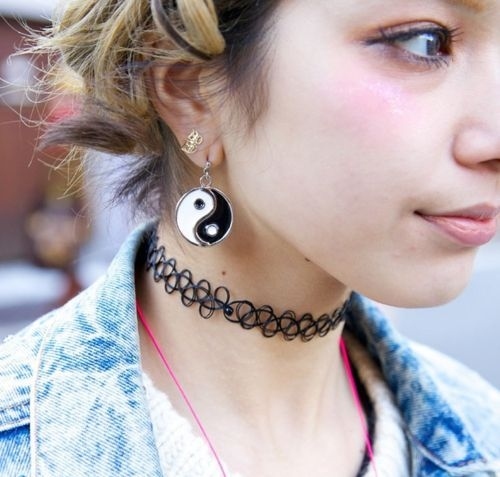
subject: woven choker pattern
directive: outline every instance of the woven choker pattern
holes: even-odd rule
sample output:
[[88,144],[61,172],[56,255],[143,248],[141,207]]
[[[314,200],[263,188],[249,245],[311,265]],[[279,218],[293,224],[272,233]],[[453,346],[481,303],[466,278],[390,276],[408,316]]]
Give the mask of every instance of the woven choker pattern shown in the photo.
[[221,311],[225,319],[233,323],[239,323],[242,328],[247,330],[259,328],[264,336],[269,338],[278,335],[289,341],[299,338],[303,341],[308,342],[316,336],[323,337],[336,328],[345,318],[345,313],[349,304],[349,300],[330,314],[324,314],[316,319],[309,312],[298,317],[295,312],[288,310],[280,315],[276,314],[271,306],[267,305],[257,307],[247,300],[232,300],[228,289],[223,286],[219,286],[214,289],[206,279],[202,279],[197,282],[193,280],[192,271],[185,269],[178,271],[176,259],[167,257],[165,247],[157,244],[159,239],[155,229],[148,238],[146,260],[147,271],[152,270],[155,282],[162,281],[166,292],[170,294],[180,292],[182,304],[187,307],[197,304],[200,315],[206,319],[211,318],[216,311]]

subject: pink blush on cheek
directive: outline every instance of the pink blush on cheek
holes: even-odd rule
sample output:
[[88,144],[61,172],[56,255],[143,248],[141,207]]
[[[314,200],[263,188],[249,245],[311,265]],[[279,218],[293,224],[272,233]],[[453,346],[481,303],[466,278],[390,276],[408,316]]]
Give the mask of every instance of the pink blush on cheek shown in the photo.
[[[408,106],[402,88],[379,81],[379,82],[362,83],[360,87],[363,91],[367,91],[365,95],[371,97],[373,102],[376,107],[386,106],[387,112],[399,118],[408,110]],[[368,97],[363,98],[368,100]]]
[[343,77],[341,81],[332,81],[328,85],[324,84],[320,87],[324,89],[322,108],[330,108],[329,114],[336,127],[348,128],[364,134],[375,135],[377,139],[383,138],[387,140],[391,132],[396,135],[405,127],[405,123],[415,116],[411,113],[413,102],[401,87],[387,81],[385,82],[378,79],[370,80],[366,78],[366,74],[360,74],[352,75],[352,80]]

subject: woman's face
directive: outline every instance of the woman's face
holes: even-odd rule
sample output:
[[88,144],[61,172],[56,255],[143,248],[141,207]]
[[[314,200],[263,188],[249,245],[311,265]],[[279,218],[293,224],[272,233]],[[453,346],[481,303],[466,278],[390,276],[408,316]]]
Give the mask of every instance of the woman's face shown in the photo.
[[267,240],[283,241],[283,250],[305,257],[342,283],[378,301],[400,306],[426,306],[441,303],[454,297],[466,284],[477,247],[492,238],[500,205],[500,3],[496,0],[360,0],[284,0],[278,11],[270,41],[267,106],[253,132],[245,138],[229,127],[224,136],[229,191],[236,203],[240,230],[267,230]]

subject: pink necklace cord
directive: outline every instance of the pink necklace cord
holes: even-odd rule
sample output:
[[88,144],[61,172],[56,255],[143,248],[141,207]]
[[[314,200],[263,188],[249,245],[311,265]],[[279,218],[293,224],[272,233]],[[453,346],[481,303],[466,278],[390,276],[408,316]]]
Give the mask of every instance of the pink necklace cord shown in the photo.
[[344,339],[341,336],[340,341],[340,349],[345,371],[354,401],[360,420],[361,426],[365,440],[366,450],[376,477],[378,477],[378,473],[376,468],[374,452],[369,433],[366,423],[364,410],[359,397],[355,380],[350,363]]
[[[210,449],[221,471],[223,477],[227,477],[222,462],[211,441],[206,430],[182,386],[176,376],[150,326],[139,304],[136,303],[137,313],[142,324],[174,383]],[[373,449],[364,417],[364,412],[357,390],[356,384],[343,338],[341,336],[340,341],[340,346],[341,356],[353,399],[359,416],[364,437],[367,452],[376,477],[378,476]]]
[[138,315],[140,320],[159,355],[168,372],[190,412],[210,449],[222,473],[223,477],[227,477],[227,475],[220,459],[202,423],[182,386],[176,376],[166,357],[165,353],[162,350],[158,341],[155,336],[138,303],[136,305]]

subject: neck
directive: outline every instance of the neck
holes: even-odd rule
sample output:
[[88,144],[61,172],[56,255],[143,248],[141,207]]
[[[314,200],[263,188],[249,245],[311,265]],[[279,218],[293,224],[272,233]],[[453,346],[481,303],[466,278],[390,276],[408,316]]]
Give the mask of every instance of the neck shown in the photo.
[[[343,374],[338,348],[342,327],[338,320],[325,337],[315,336],[307,344],[298,339],[288,342],[279,335],[269,338],[264,338],[259,330],[244,330],[239,324],[227,322],[222,311],[216,311],[207,321],[199,316],[198,304],[188,307],[182,306],[180,293],[165,294],[163,281],[155,284],[151,270],[138,275],[140,299],[164,348],[171,352],[173,361],[179,363],[180,370],[189,368],[189,379],[194,389],[204,380],[213,393],[220,393],[225,402],[221,409],[245,407],[247,416],[249,412],[262,416],[262,405],[306,410],[302,421],[312,423],[324,401],[334,402],[332,393],[342,388]],[[267,258],[258,260],[261,265],[255,268],[256,258],[235,256],[231,250],[184,248],[163,228],[159,230],[159,244],[165,246],[168,258],[176,257],[178,272],[187,269],[192,270],[194,283],[205,277],[214,289],[222,283],[230,289],[232,299],[250,300],[257,306],[269,304],[279,313],[291,308],[299,316],[309,312],[315,317],[341,308],[346,299],[346,290],[333,286],[332,280],[323,281],[319,273],[312,277],[312,265],[301,259],[305,273],[298,272],[296,266],[290,267],[289,257],[278,273],[277,254],[267,250]],[[278,297],[287,296],[296,308],[289,304],[280,308],[275,303],[267,301],[273,289]],[[246,288],[252,291],[251,298],[241,291]],[[263,265],[268,258],[270,266]],[[198,363],[210,363],[204,367]]]
[[167,256],[176,259],[179,270],[187,269],[192,272],[194,283],[205,278],[214,289],[222,285],[229,290],[233,300],[247,300],[256,306],[270,305],[278,314],[291,309],[298,317],[308,313],[315,317],[331,313],[342,306],[349,296],[349,292],[344,285],[299,253],[280,238],[274,237],[267,231],[260,234],[255,232],[251,237],[247,230],[239,234],[236,229],[230,238],[221,245],[209,248],[197,247],[179,241],[178,235],[173,233],[169,225],[162,225],[158,228],[159,244],[165,246]]
[[[248,469],[249,475],[307,475],[313,462],[331,473],[332,455],[339,475],[352,475],[358,467],[365,443],[361,426],[351,424],[360,420],[353,400],[339,350],[343,322],[323,337],[315,336],[309,343],[298,339],[287,341],[280,335],[265,339],[259,329],[245,330],[239,325],[226,320],[221,312],[215,312],[208,320],[200,317],[197,305],[183,307],[180,294],[165,292],[164,282],[154,282],[152,270],[146,271],[146,264],[138,264],[137,286],[138,300],[162,349],[217,448],[223,450],[223,458],[232,466]],[[270,304],[279,313],[292,308],[299,316],[308,312],[316,317],[342,306],[349,292],[323,273],[301,257],[297,258],[284,247],[260,247],[264,252],[260,255],[250,246],[244,257],[232,250],[231,245],[212,249],[187,248],[181,245],[164,229],[159,229],[159,242],[165,245],[169,257],[176,257],[178,269],[191,269],[195,283],[204,277],[214,287],[224,283],[235,299],[250,299],[255,305]],[[178,390],[168,376],[146,333],[141,329],[141,351],[144,368],[159,388],[169,396],[174,407],[195,425]],[[268,472],[255,468],[256,462],[265,462]],[[248,450],[248,442],[259,443],[254,450]],[[229,436],[241,436],[236,441]]]
[[282,313],[276,312],[271,305],[255,305],[248,300],[233,299],[230,292],[225,286],[213,286],[205,279],[195,279],[191,271],[180,268],[175,258],[169,256],[165,246],[159,244],[159,238],[155,230],[149,238],[144,251],[145,255],[146,270],[151,272],[155,281],[162,283],[166,293],[179,293],[182,305],[198,307],[199,315],[206,319],[211,318],[213,314],[219,312],[227,321],[238,324],[246,330],[259,329],[266,338],[278,336],[288,341],[299,339],[306,342],[318,337],[323,337],[336,328],[343,322],[348,304],[348,299],[331,313],[325,313],[315,319],[311,313],[299,315],[292,310],[288,310]]

